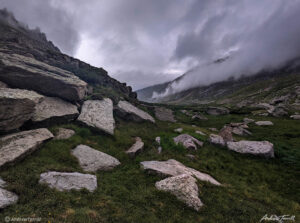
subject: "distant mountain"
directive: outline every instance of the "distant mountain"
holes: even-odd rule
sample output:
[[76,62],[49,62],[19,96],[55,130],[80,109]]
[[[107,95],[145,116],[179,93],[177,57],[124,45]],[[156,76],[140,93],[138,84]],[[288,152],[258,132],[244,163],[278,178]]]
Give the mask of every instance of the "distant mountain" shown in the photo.
[[[115,79],[111,78],[103,68],[94,67],[84,62],[62,53],[52,42],[47,40],[46,35],[39,30],[39,28],[35,29],[29,29],[28,26],[16,20],[12,13],[8,12],[5,8],[0,11],[0,53],[7,54],[14,54],[24,56],[27,58],[32,58],[36,60],[72,73],[79,77],[81,79],[89,84],[90,93],[90,97],[95,98],[101,98],[105,96],[115,99],[122,98],[136,100],[136,93],[132,92],[132,88],[125,83],[121,83]],[[0,68],[1,70],[1,63]]]

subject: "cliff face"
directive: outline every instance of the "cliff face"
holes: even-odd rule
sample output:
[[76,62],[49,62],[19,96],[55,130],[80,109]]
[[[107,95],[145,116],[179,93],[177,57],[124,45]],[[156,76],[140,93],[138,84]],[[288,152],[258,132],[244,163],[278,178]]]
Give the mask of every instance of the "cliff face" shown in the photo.
[[51,66],[65,70],[74,74],[81,79],[89,84],[93,90],[93,93],[90,89],[90,95],[95,98],[106,96],[112,97],[114,99],[122,98],[136,100],[136,93],[132,92],[132,88],[124,83],[121,83],[110,77],[104,69],[91,66],[88,64],[60,52],[60,50],[50,41],[48,41],[44,33],[41,33],[39,29],[31,30],[25,25],[16,20],[11,13],[4,9],[5,10],[0,10],[0,52],[4,54],[16,54],[37,60]]

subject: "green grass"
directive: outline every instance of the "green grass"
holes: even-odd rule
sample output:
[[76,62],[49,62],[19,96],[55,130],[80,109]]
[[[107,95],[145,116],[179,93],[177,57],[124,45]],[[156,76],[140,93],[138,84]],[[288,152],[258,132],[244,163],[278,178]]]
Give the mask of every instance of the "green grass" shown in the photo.
[[[255,140],[268,140],[274,143],[276,158],[271,160],[235,153],[222,148],[211,145],[206,141],[207,137],[194,134],[195,129],[208,133],[207,128],[212,127],[221,128],[225,123],[241,121],[244,116],[235,115],[221,116],[209,116],[209,121],[193,121],[188,117],[176,112],[179,123],[158,122],[154,125],[150,123],[134,123],[117,120],[117,126],[114,137],[103,135],[74,124],[62,125],[76,130],[76,135],[67,140],[53,140],[46,143],[37,151],[15,165],[1,170],[0,176],[9,183],[8,189],[20,195],[18,203],[0,211],[0,223],[5,216],[16,217],[41,217],[43,222],[100,222],[192,222],[258,222],[265,214],[288,215],[296,215],[296,222],[300,220],[299,189],[300,126],[298,121],[266,117],[254,118],[274,121],[275,126],[271,127],[261,127],[250,125],[250,130],[254,134],[248,139]],[[222,183],[222,188],[198,180],[199,196],[205,206],[198,212],[194,211],[168,193],[161,192],[155,189],[155,182],[164,178],[146,173],[140,168],[140,162],[147,160],[165,160],[175,159],[190,167],[208,173]],[[44,185],[38,184],[39,175],[46,171],[74,171],[83,172],[76,159],[70,155],[70,151],[79,144],[85,144],[120,159],[121,165],[110,171],[106,172],[100,171],[96,173],[98,181],[98,189],[93,193],[86,191],[59,192]],[[205,146],[192,153],[197,157],[192,161],[187,157],[188,151],[181,146],[176,146],[171,139],[178,134],[172,130],[181,126],[184,131],[205,142]],[[140,136],[145,143],[145,150],[134,159],[130,159],[124,152],[132,145],[135,136]],[[154,140],[156,136],[161,136],[163,150],[161,154],[157,153]],[[53,126],[50,130],[54,132],[60,126]],[[192,123],[199,127],[191,127]]]

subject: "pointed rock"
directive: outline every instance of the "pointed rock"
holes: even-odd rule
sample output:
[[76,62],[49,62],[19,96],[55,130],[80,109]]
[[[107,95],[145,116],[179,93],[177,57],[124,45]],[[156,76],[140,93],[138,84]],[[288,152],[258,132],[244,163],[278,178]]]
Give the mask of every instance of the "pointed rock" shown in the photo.
[[78,145],[71,153],[77,158],[83,170],[89,172],[95,172],[99,170],[104,170],[104,171],[112,169],[120,164],[119,160],[107,154],[94,149],[88,146],[84,145]]
[[18,196],[15,194],[11,192],[4,189],[0,188],[0,209],[2,209],[13,204],[17,203],[18,199]]
[[125,152],[132,158],[136,156],[136,155],[142,151],[144,147],[144,143],[140,137],[137,137],[135,138],[136,142]]
[[111,99],[107,98],[106,98],[102,100],[89,100],[84,102],[80,115],[77,120],[82,123],[90,127],[92,127],[103,131],[109,134],[114,135],[115,121],[113,117],[113,103]]
[[156,183],[155,185],[157,189],[162,191],[169,192],[177,197],[177,199],[183,202],[188,206],[196,210],[198,212],[203,205],[203,204],[199,198],[198,195],[198,187],[196,183],[196,179],[191,176],[186,174],[176,176],[167,178]]
[[141,162],[141,167],[146,171],[149,173],[152,173],[164,176],[177,176],[182,174],[186,174],[194,177],[202,181],[206,181],[211,183],[215,185],[222,185],[212,177],[209,175],[196,170],[185,166],[181,163],[173,159],[169,159],[171,160],[163,161],[147,161]]
[[39,183],[42,184],[47,184],[50,188],[54,188],[60,191],[69,191],[73,189],[76,190],[80,190],[84,188],[92,192],[97,188],[97,179],[95,175],[86,174],[82,174],[77,172],[68,173],[58,172],[48,172],[40,174],[40,178]]
[[23,158],[27,155],[36,150],[43,142],[52,138],[54,138],[53,137],[52,133],[48,130],[44,128],[40,128],[42,129],[30,130],[8,135],[1,138],[0,139],[0,167],[7,164],[15,162]]

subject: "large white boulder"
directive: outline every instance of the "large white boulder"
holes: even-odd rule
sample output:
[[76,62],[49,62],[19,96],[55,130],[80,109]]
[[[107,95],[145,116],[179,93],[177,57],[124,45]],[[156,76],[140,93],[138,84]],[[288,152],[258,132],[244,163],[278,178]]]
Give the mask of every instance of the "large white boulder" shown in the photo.
[[11,192],[4,189],[0,188],[0,209],[2,209],[10,205],[17,203],[18,199],[18,196],[15,194]]

